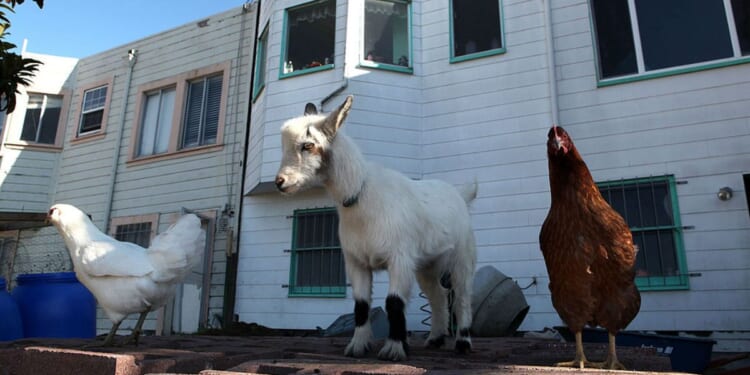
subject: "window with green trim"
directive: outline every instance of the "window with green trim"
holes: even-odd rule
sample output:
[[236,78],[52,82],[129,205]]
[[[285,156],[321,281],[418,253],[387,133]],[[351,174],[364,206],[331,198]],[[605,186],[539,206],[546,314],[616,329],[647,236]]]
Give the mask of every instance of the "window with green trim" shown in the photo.
[[284,14],[284,33],[282,43],[282,51],[280,73],[281,78],[333,68],[335,36],[336,0],[319,0],[299,6],[287,9]]
[[591,11],[594,27],[600,80],[626,76],[649,75],[655,72],[676,74],[684,71],[673,69],[679,67],[695,69],[707,64],[737,60],[750,55],[750,0],[658,0],[591,0]]
[[253,100],[255,100],[263,89],[265,85],[266,65],[268,38],[268,24],[266,26],[258,39],[256,54],[256,62],[253,82]]
[[503,38],[502,6],[501,0],[450,0],[451,30],[451,45],[450,56],[451,62],[456,62],[503,53],[506,51]]
[[365,0],[364,23],[364,43],[362,66],[380,68],[408,73],[412,72],[411,43],[411,31],[410,2],[395,0]]
[[293,231],[291,257],[289,296],[344,297],[346,293],[346,280],[343,256],[338,234],[338,217],[335,208],[325,208],[321,209],[315,209],[295,210],[293,217]]
[[682,238],[682,230],[676,193],[674,175],[647,178],[602,182],[598,186],[603,197],[617,211],[621,214],[630,227],[634,242],[638,247],[636,262],[636,283],[641,290],[668,290],[688,288],[688,276]]

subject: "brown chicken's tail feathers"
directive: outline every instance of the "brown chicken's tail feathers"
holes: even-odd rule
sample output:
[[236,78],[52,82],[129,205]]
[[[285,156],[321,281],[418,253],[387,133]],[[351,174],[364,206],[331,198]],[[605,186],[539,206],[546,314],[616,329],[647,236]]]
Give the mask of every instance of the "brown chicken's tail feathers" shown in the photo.
[[199,261],[204,250],[206,234],[202,228],[200,219],[195,214],[187,214],[182,216],[164,232],[153,239],[147,251],[156,271],[152,277],[159,282],[177,282],[186,276]]
[[476,179],[471,183],[462,185],[457,188],[461,196],[467,205],[473,201],[477,196],[478,190],[478,183]]

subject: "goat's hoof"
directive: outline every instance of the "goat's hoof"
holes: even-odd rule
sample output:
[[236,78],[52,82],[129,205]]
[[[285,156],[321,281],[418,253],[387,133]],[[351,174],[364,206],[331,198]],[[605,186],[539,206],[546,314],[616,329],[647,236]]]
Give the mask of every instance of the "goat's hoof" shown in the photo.
[[398,341],[390,339],[387,339],[384,346],[380,351],[377,357],[382,360],[393,361],[401,361],[407,359],[408,345],[405,341]]
[[426,342],[425,343],[425,348],[431,348],[435,349],[440,348],[445,344],[445,335],[440,335],[440,336],[433,338],[428,338]]
[[456,340],[455,347],[455,349],[456,353],[461,354],[467,354],[471,352],[471,346],[472,348],[471,342],[467,340],[459,339],[460,340]]
[[366,355],[366,353],[370,351],[371,347],[369,341],[363,344],[352,341],[346,347],[344,352],[345,356],[358,358]]

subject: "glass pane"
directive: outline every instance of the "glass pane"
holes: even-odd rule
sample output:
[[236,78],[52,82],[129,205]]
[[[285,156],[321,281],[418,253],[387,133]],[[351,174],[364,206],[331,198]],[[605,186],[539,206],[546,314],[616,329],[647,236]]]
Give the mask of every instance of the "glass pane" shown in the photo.
[[83,111],[87,111],[92,110],[98,108],[103,108],[106,102],[107,86],[103,86],[98,88],[86,91],[84,94],[83,107]]
[[608,78],[637,73],[637,64],[628,4],[628,0],[592,0],[592,10],[595,26],[598,51],[599,66],[601,78]]
[[208,85],[206,101],[204,133],[202,137],[201,145],[216,143],[218,131],[218,126],[221,107],[222,81],[224,76],[220,75],[218,76],[210,77],[207,81]]
[[502,48],[501,22],[500,17],[499,0],[452,0],[453,34],[454,43],[453,50],[453,56],[462,56],[470,54]]
[[103,117],[103,110],[97,110],[99,111],[90,112],[82,115],[80,133],[84,133],[92,131],[100,130]]
[[289,73],[296,71],[333,63],[335,35],[335,1],[324,1],[311,5],[289,10],[287,14],[287,46],[284,73]]
[[141,129],[141,140],[139,150],[139,155],[150,155],[154,153],[154,144],[158,118],[158,111],[160,96],[157,92],[156,94],[147,95],[144,104],[145,108],[143,115]]
[[750,55],[750,0],[732,0],[732,8],[734,16],[736,30],[738,35],[739,42],[742,55]]
[[256,58],[256,69],[254,81],[254,95],[257,95],[257,91],[263,86],[265,82],[266,66],[267,44],[268,40],[268,29],[266,28],[260,38],[258,44],[258,50]]
[[294,277],[295,282],[294,287],[309,289],[298,289],[293,291],[299,293],[340,293],[341,289],[331,289],[331,287],[342,287],[346,284],[343,258],[338,237],[338,217],[335,211],[319,211],[295,212],[295,232],[294,245],[295,249],[293,259],[295,272]]
[[636,6],[645,66],[646,71],[730,57],[733,55],[724,5],[721,0],[635,0]]
[[203,80],[190,83],[189,88],[185,120],[183,134],[183,147],[195,146],[199,144],[200,140],[200,134],[202,119],[202,111],[205,81]]
[[21,135],[21,140],[31,142],[36,142],[36,137],[39,126],[40,119],[42,108],[28,108],[25,115],[23,127]]
[[55,144],[55,142],[61,111],[61,107],[52,107],[48,106],[43,113],[41,121],[41,128],[36,142],[46,144]]
[[146,248],[150,246],[151,230],[151,222],[144,222],[142,223],[126,224],[117,226],[115,236],[118,241],[130,242]]
[[406,4],[377,0],[365,0],[365,59],[374,62],[410,67],[409,41],[408,8]]
[[174,88],[170,89],[162,90],[161,95],[161,101],[159,109],[158,124],[154,149],[154,153],[163,153],[168,151],[169,139],[171,134],[175,97],[176,93]]

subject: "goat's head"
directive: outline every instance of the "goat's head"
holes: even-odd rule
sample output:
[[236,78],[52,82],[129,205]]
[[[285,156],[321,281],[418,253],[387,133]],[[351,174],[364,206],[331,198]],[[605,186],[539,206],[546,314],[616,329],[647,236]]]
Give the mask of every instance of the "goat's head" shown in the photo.
[[285,122],[281,129],[282,157],[281,164],[275,180],[276,187],[284,194],[293,194],[307,187],[325,181],[325,173],[330,147],[334,140],[338,131],[352,106],[353,96],[348,96],[344,102],[335,110],[327,114],[319,114],[315,106],[311,102],[306,105],[304,115]]

